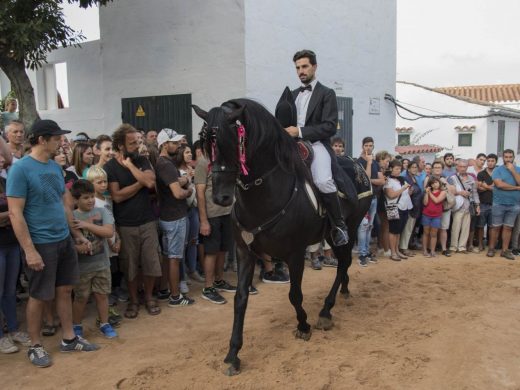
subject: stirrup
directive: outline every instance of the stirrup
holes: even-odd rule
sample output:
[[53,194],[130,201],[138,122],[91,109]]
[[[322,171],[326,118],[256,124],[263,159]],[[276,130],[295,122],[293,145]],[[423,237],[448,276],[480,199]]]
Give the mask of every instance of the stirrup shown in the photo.
[[331,236],[333,244],[338,247],[342,246],[347,245],[349,241],[349,237],[347,232],[344,230],[336,226],[334,226],[332,231],[331,232]]

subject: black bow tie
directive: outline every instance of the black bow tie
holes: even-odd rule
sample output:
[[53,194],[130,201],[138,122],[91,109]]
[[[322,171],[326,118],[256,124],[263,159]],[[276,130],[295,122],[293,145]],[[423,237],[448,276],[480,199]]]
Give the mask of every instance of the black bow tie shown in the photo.
[[307,90],[310,91],[312,91],[312,85],[310,84],[306,86],[301,86],[299,89],[300,92],[303,92]]

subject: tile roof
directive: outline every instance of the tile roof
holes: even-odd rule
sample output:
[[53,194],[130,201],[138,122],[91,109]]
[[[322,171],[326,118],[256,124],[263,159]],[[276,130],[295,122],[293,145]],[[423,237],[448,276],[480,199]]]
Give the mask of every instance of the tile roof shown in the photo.
[[444,148],[440,146],[436,145],[424,144],[426,145],[418,145],[396,146],[395,151],[401,155],[405,155],[431,153],[437,153],[443,150]]
[[464,97],[472,100],[491,103],[492,102],[500,103],[509,102],[516,102],[520,101],[520,84],[500,84],[498,85],[488,85],[466,86],[443,87],[437,88],[433,88],[434,91],[440,92],[451,96],[460,97]]

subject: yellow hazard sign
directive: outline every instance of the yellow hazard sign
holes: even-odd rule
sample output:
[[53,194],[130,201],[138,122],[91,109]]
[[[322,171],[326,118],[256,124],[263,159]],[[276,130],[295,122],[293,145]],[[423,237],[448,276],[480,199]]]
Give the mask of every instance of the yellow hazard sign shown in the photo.
[[135,116],[138,117],[144,117],[146,115],[144,110],[141,105],[139,105],[136,112]]

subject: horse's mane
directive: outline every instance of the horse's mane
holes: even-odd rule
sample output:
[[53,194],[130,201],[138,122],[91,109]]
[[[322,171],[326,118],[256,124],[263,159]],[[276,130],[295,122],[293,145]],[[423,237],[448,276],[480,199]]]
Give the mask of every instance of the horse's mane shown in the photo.
[[273,150],[276,161],[282,169],[287,172],[296,174],[301,177],[305,175],[295,140],[284,130],[277,120],[264,106],[259,103],[249,99],[243,98],[230,100],[221,106],[233,109],[244,107],[244,110],[240,119],[246,129],[247,135],[247,143],[246,156],[249,161],[254,156],[255,160],[261,158],[262,151]]

